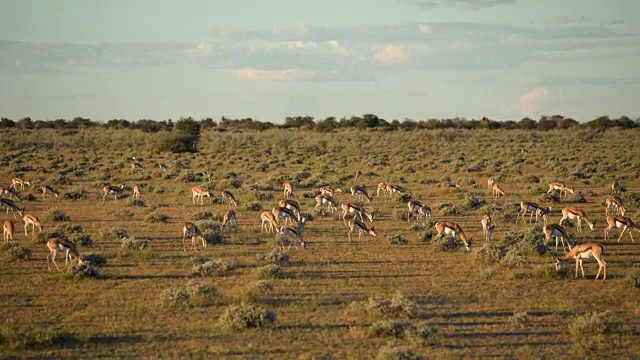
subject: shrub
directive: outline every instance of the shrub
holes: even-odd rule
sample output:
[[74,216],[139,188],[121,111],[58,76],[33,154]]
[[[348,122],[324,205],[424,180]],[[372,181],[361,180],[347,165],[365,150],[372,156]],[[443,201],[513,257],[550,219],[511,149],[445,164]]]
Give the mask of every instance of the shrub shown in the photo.
[[483,279],[488,280],[490,280],[494,278],[497,273],[497,269],[494,267],[486,267],[488,268],[484,268],[480,269],[480,275]]
[[259,191],[255,191],[257,192],[254,192],[254,195],[258,201],[269,201],[274,199],[274,197],[273,193]]
[[585,196],[582,192],[577,192],[573,194],[569,194],[569,195],[566,200],[567,202],[574,203],[586,203],[587,201],[586,197]]
[[134,217],[135,215],[136,214],[131,211],[126,209],[123,209],[116,211],[114,214],[115,217],[122,220],[128,220]]
[[162,290],[159,296],[158,302],[160,306],[168,308],[174,308],[185,307],[189,306],[190,300],[190,294],[185,289],[179,288],[169,288]]
[[67,269],[67,274],[68,276],[75,279],[94,278],[99,278],[100,274],[98,269],[93,263],[89,262],[82,262],[81,264],[77,264]]
[[186,289],[189,294],[189,297],[192,304],[199,306],[209,306],[215,304],[218,300],[218,291],[214,285],[210,284],[206,284],[200,283],[192,280],[187,283]]
[[140,251],[145,249],[148,245],[148,240],[146,239],[138,239],[134,237],[126,237],[128,238],[123,238],[120,240],[121,244],[121,248],[124,250],[131,250]]
[[262,205],[260,202],[254,201],[255,202],[250,202],[245,205],[245,208],[249,211],[261,211],[262,209]]
[[355,301],[350,304],[347,310],[347,313],[352,314],[362,314],[377,317],[399,317],[412,318],[417,315],[417,306],[416,302],[406,297],[398,291],[391,299],[383,299],[371,297],[362,301]]
[[21,244],[16,242],[12,242],[4,245],[4,248],[8,253],[12,261],[21,260],[25,261],[29,260],[32,254],[32,250],[26,247]]
[[395,219],[397,220],[404,221],[406,222],[408,219],[408,215],[407,211],[403,210],[396,210],[394,214]]
[[276,319],[275,313],[258,306],[250,304],[243,304],[239,305],[234,305],[227,307],[219,319],[218,324],[221,328],[228,330],[238,330],[246,328],[254,328],[270,326],[275,323]]
[[54,222],[57,222],[70,221],[70,216],[69,216],[61,210],[57,209],[53,209],[48,212],[49,219]]
[[115,226],[117,227],[100,228],[98,232],[98,237],[103,241],[118,241],[129,236],[129,233],[127,228],[120,226]]
[[549,264],[535,266],[530,272],[526,273],[520,273],[516,275],[516,278],[523,279],[534,279],[542,281],[549,281],[556,280],[565,279],[569,278],[573,276],[569,267],[562,267],[560,271],[556,271],[555,265]]
[[506,267],[511,268],[520,268],[525,267],[529,265],[529,261],[528,261],[526,256],[522,255],[520,249],[513,249],[508,251],[502,259],[501,264]]
[[285,275],[283,269],[279,265],[275,264],[269,264],[256,268],[255,272],[260,279],[272,279],[283,278]]
[[515,312],[508,320],[508,322],[511,326],[522,329],[527,327],[529,324],[531,320],[530,316],[528,312],[524,311],[525,312]]
[[600,312],[596,311],[579,316],[569,325],[569,331],[571,335],[579,338],[585,336],[595,336],[613,333],[618,328],[615,319],[613,312],[608,311]]
[[83,255],[84,259],[84,261],[89,262],[93,265],[98,266],[106,265],[107,263],[107,259],[104,255],[96,253],[88,253]]
[[281,249],[281,247],[274,247],[273,249],[265,253],[256,255],[256,259],[258,264],[268,264],[287,265],[289,262],[289,254]]
[[545,237],[540,226],[537,225],[533,227],[525,230],[513,230],[506,233],[505,238],[505,244],[512,247],[512,249],[518,249],[521,255],[544,255],[548,249],[544,244]]
[[143,207],[145,206],[145,202],[141,199],[137,199],[131,198],[129,202],[129,204],[130,206]]
[[391,244],[408,244],[409,242],[408,238],[404,236],[397,234],[390,236],[386,236],[386,240]]
[[53,228],[55,229],[43,229],[43,231],[39,232],[37,236],[38,240],[38,242],[42,244],[46,244],[50,239],[56,237],[66,239],[68,239],[64,232],[59,229]]
[[201,212],[195,213],[192,217],[193,219],[198,220],[216,220],[221,221],[221,217],[220,219],[214,218],[217,216],[213,213],[209,211],[203,211]]
[[399,338],[403,336],[407,324],[390,320],[380,320],[372,323],[369,328],[369,332],[370,336],[381,337],[394,337]]
[[447,216],[453,216],[462,215],[462,211],[460,210],[458,206],[449,203],[445,203],[441,205],[440,204],[440,208],[442,215]]
[[640,272],[636,271],[626,274],[626,275],[624,279],[624,283],[628,286],[634,288],[640,288]]
[[167,223],[169,220],[169,216],[165,214],[159,212],[155,212],[150,214],[149,214],[145,217],[145,221],[147,222],[156,223]]
[[434,248],[439,251],[458,251],[460,248],[460,241],[456,239],[451,236],[442,234],[440,237],[436,236],[432,237],[431,243]]
[[484,243],[481,247],[474,251],[474,255],[477,261],[483,264],[488,265],[494,265],[500,263],[502,259],[505,255],[505,251],[504,247],[491,243]]
[[468,210],[474,210],[478,209],[486,204],[486,200],[480,195],[478,194],[467,194],[462,204],[463,207]]
[[394,347],[390,347],[384,346],[379,349],[376,359],[379,360],[422,360],[423,357],[416,355],[413,349],[409,347],[404,346]]
[[65,332],[61,332],[52,328],[42,328],[34,324],[24,325],[24,321],[5,320],[0,326],[0,348],[14,351],[19,350],[32,350],[56,345],[63,346],[69,346],[76,345],[81,342],[76,334]]
[[86,199],[87,197],[87,191],[84,189],[76,189],[69,192],[67,192],[63,194],[63,198],[71,200],[77,200]]
[[207,261],[201,264],[194,265],[193,270],[193,275],[206,276],[221,276],[226,275],[230,272],[235,269],[236,265],[234,261],[219,258],[213,260]]
[[273,287],[269,281],[263,280],[260,280],[249,283],[245,287],[238,289],[234,298],[241,303],[252,303],[256,302],[260,299],[262,295],[270,293],[273,291]]
[[414,344],[418,346],[424,346],[428,342],[436,337],[438,333],[438,328],[433,324],[427,321],[421,321],[417,323],[410,326],[405,329],[404,337],[406,338]]
[[85,247],[92,247],[94,246],[94,242],[90,234],[86,234],[81,233],[77,234],[74,234],[74,235],[71,239],[72,242],[78,246]]

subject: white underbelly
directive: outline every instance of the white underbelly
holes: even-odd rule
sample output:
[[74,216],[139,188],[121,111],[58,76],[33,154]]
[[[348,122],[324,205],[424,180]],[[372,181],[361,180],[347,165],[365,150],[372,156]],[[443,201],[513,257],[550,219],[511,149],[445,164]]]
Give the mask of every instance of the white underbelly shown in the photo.
[[593,257],[593,253],[592,250],[588,250],[588,251],[583,252],[579,254],[580,258],[587,259]]

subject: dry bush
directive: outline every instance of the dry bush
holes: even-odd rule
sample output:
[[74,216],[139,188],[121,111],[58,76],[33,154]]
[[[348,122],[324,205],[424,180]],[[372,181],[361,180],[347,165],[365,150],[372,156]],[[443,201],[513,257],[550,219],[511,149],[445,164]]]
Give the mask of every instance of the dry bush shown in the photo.
[[485,242],[482,246],[474,250],[473,254],[478,262],[485,265],[493,265],[497,264],[501,262],[505,255],[505,248],[502,246],[496,244]]
[[201,306],[201,307],[214,305],[218,302],[219,298],[219,294],[217,289],[213,284],[201,283],[190,279],[186,286],[186,290],[189,295],[190,303],[195,306]]
[[256,255],[256,260],[259,265],[267,264],[288,265],[289,263],[289,254],[283,250],[279,247],[274,247],[273,249],[265,253]]
[[24,261],[28,261],[32,254],[32,249],[28,248],[17,242],[11,242],[3,245],[3,249],[7,251],[12,261],[20,260]]
[[100,273],[97,267],[93,263],[89,262],[82,262],[81,264],[77,264],[68,268],[67,271],[67,276],[70,278],[77,279],[96,278],[100,278]]
[[394,347],[390,347],[384,346],[379,349],[376,359],[379,360],[423,360],[424,358],[416,354],[414,350],[410,347],[404,346]]
[[220,317],[218,321],[218,326],[225,330],[239,330],[247,328],[254,328],[272,326],[276,320],[276,314],[272,311],[266,309],[252,304],[241,304],[239,305],[232,305],[226,308],[224,312]]
[[68,215],[63,211],[59,209],[53,209],[48,212],[48,219],[53,222],[59,222],[70,221],[71,219],[69,215]]
[[373,317],[393,317],[414,318],[417,314],[417,306],[416,302],[406,297],[398,291],[391,299],[384,299],[371,297],[362,301],[355,301],[350,304],[347,309],[347,315],[363,315]]
[[409,239],[406,237],[402,235],[398,234],[393,234],[395,235],[389,235],[385,237],[387,241],[391,244],[407,244],[409,243]]
[[88,262],[95,266],[99,266],[106,265],[108,261],[107,262],[107,258],[104,255],[96,253],[88,253],[83,255],[84,261]]
[[255,272],[258,278],[263,279],[273,279],[284,278],[285,276],[284,270],[280,266],[276,264],[269,264],[262,266],[255,269]]
[[189,306],[190,302],[190,295],[188,291],[182,288],[167,288],[162,291],[159,295],[158,302],[159,305],[166,308],[183,308]]
[[228,275],[231,271],[235,269],[236,265],[234,261],[226,259],[218,258],[213,260],[207,261],[201,264],[197,264],[193,266],[193,274],[201,276],[223,276]]

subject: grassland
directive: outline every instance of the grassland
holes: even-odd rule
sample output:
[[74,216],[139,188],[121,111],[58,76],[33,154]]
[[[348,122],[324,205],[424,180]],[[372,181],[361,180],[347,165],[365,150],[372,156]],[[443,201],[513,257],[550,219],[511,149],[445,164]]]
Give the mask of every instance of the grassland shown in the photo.
[[[1,183],[6,187],[16,175],[31,180],[18,204],[42,220],[45,232],[25,237],[21,220],[16,220],[16,241],[33,252],[27,260],[17,260],[7,247],[0,253],[0,346],[2,357],[35,358],[136,357],[319,358],[399,358],[409,354],[429,358],[489,357],[510,358],[630,358],[640,353],[640,332],[637,277],[640,272],[640,242],[631,243],[627,234],[618,244],[619,229],[604,243],[605,201],[614,178],[622,184],[629,217],[638,221],[640,205],[640,132],[635,130],[519,131],[451,130],[379,132],[347,130],[330,133],[275,129],[261,132],[202,132],[199,154],[156,153],[155,135],[129,130],[90,130],[74,131],[32,131],[10,130],[3,132]],[[517,231],[535,237],[534,224],[515,224],[518,203],[524,199],[553,207],[549,222],[558,222],[562,206],[582,207],[596,223],[596,230],[577,233],[573,223],[565,227],[578,242],[598,241],[606,245],[607,281],[593,281],[598,266],[592,259],[585,262],[586,279],[573,279],[573,266],[558,274],[551,265],[558,254],[552,246],[542,255],[523,252],[515,261],[505,262],[479,253],[490,250],[483,244],[480,218],[491,209],[496,227],[493,237],[496,252],[508,250]],[[401,185],[433,209],[433,219],[457,221],[473,239],[472,253],[458,247],[446,252],[431,236],[432,225],[405,221],[406,200],[374,198],[364,206],[373,212],[377,235],[348,243],[346,227],[334,216],[313,208],[318,187],[327,184],[347,191],[335,196],[339,203],[346,202],[356,169],[371,195],[380,181]],[[309,222],[303,232],[308,248],[268,255],[278,244],[274,235],[260,232],[259,212],[272,209],[282,197],[282,182],[289,180]],[[98,267],[100,276],[80,279],[64,272],[47,272],[45,238],[56,228],[73,240],[81,238],[70,225],[80,225],[94,246],[78,246],[81,254],[103,254],[108,264]],[[216,233],[220,215],[230,207],[219,202],[220,190],[231,190],[240,201],[237,227],[221,231],[223,241],[194,253],[182,251],[181,229],[184,221],[204,222]],[[142,188],[142,202],[135,202],[130,197],[102,202],[102,186],[124,184],[128,195],[135,184]],[[560,199],[545,196],[548,181],[562,181],[575,187],[576,194]],[[253,329],[238,328],[232,317],[242,310],[263,312]],[[218,258],[228,266],[208,276],[194,275],[194,265]],[[201,206],[192,204],[190,188],[197,184],[213,191]],[[130,238],[146,241],[146,246],[123,246],[119,236],[109,236],[120,226]],[[494,199],[485,185],[488,177],[495,178],[507,195]],[[42,198],[38,189],[43,183],[55,187],[62,196]],[[142,172],[132,172],[127,159],[133,156],[144,158]],[[279,263],[279,270],[257,268],[269,263],[270,258]],[[168,164],[169,175],[152,166],[157,163]],[[389,241],[395,234],[408,239],[406,244]],[[214,173],[210,181],[199,174],[205,169]]]

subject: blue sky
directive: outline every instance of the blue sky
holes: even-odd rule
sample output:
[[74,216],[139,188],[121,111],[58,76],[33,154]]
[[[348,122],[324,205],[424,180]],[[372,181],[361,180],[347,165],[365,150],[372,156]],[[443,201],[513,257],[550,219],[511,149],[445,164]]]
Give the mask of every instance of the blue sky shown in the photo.
[[89,117],[93,120],[196,117],[245,117],[282,123],[285,116],[310,115],[318,118],[373,113],[390,120],[454,117],[506,119],[561,114],[583,121],[602,115],[640,117],[640,0],[329,0],[321,1],[293,0],[174,1],[170,0],[0,0],[0,115],[16,119],[29,116],[35,119]]

